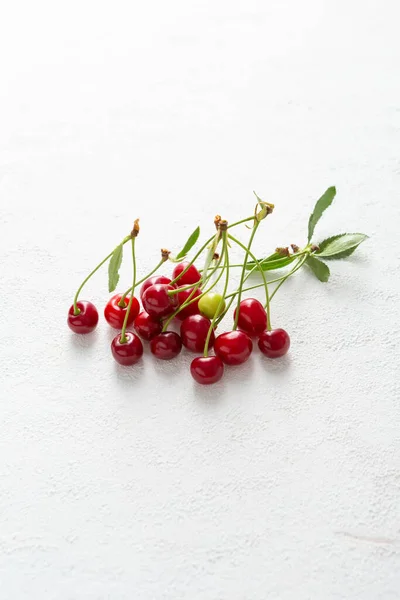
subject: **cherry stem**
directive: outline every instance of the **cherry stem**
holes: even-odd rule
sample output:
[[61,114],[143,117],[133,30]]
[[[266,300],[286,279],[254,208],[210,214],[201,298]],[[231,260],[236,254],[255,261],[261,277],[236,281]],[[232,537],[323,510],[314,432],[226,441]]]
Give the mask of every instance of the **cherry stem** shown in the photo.
[[[214,239],[215,235],[207,240],[194,257],[188,264],[186,268],[171,282],[172,285],[176,283],[188,270],[192,264],[193,264],[206,248]],[[254,216],[251,216],[236,222],[232,224],[227,227],[229,229],[244,223],[254,220]]]
[[[166,331],[169,324],[178,313],[185,308],[190,305],[194,302],[199,301],[201,297],[202,297],[216,286],[223,274],[223,270],[222,269],[215,281],[205,290],[198,296],[192,298],[193,294],[198,288],[200,284],[201,280],[193,287],[193,291],[189,296],[184,303],[177,308],[166,321],[163,327],[163,331]],[[217,270],[215,267],[204,281],[205,282],[209,281],[209,280]],[[219,260],[220,263],[224,255],[221,252],[221,257]]]
[[[210,325],[205,342],[204,351],[204,357],[208,357],[209,344],[212,332],[214,328],[215,322],[217,321],[221,307],[222,307],[225,300],[225,296],[228,288],[229,278],[229,255],[227,239],[227,234],[225,231],[223,234],[223,246],[221,259],[223,255],[225,259],[224,265],[226,274],[225,283],[223,293],[217,307],[213,318],[211,321]],[[220,275],[217,280],[217,282],[220,278]],[[221,270],[221,274],[224,272]]]
[[307,258],[308,254],[307,253],[304,257],[300,258],[295,267],[288,273],[283,277],[282,277],[280,282],[275,288],[273,292],[270,297],[270,301],[272,299],[276,293],[286,280],[294,273],[302,267]]
[[[135,287],[136,288],[156,272],[161,266],[165,261],[162,258],[159,263],[144,277],[138,281],[136,282]],[[132,291],[132,287],[130,287],[122,296],[120,302],[117,304],[122,308],[126,307],[125,306],[125,299],[128,294]]]
[[[283,282],[287,279],[302,267],[305,261],[306,257],[299,259],[296,264],[294,268],[288,273],[281,277],[273,279],[268,281],[268,285],[279,282]],[[239,292],[239,287],[236,291],[229,294],[225,297],[226,301],[229,297],[229,302],[225,310],[219,318],[218,317],[217,325],[223,320],[230,308],[235,298]],[[246,292],[263,287],[264,287],[264,283],[262,283],[246,288],[241,291]],[[277,290],[281,286],[277,286],[277,287],[270,296],[270,301],[271,301]],[[257,267],[255,266],[245,279],[246,280],[247,278]]]
[[[168,295],[172,296],[183,291],[192,290],[194,290],[201,286],[201,287],[208,282],[217,270],[221,268],[220,266],[223,257],[221,253],[221,256],[216,263],[212,268],[210,273],[205,276],[206,277],[202,276],[200,280],[195,284],[191,284],[169,291]],[[195,288],[192,287],[195,285]]]
[[[80,311],[77,305],[78,298],[82,290],[85,285],[94,274],[113,256],[114,250],[104,258],[90,273],[83,281],[76,293],[73,301],[74,311],[74,315],[79,315]],[[122,242],[123,246],[130,238],[131,240],[130,236],[126,236]]]
[[262,277],[266,296],[266,307],[268,327],[269,331],[271,329],[270,316],[270,300],[267,280],[264,272],[259,262],[251,251],[250,248],[259,225],[259,220],[254,225],[252,232],[247,249],[239,240],[228,234],[228,237],[238,245],[246,252],[245,256],[240,283],[238,295],[237,307],[233,330],[236,330],[238,323],[241,297],[243,285],[245,278],[245,273],[248,256],[252,258]]
[[131,239],[132,253],[133,275],[133,279],[132,284],[131,293],[122,328],[121,332],[120,341],[122,344],[127,342],[126,333],[126,329],[129,316],[133,301],[135,288],[136,284],[136,265],[135,248],[135,244],[136,236],[134,235]]

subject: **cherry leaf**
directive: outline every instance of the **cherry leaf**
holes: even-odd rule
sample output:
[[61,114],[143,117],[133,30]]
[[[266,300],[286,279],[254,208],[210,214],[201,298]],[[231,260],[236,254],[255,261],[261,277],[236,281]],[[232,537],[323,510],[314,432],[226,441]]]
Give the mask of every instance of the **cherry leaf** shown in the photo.
[[336,194],[336,188],[333,186],[327,189],[323,195],[319,198],[309,219],[308,228],[308,242],[310,242],[312,238],[314,231],[315,227],[322,216],[324,212],[331,204]]
[[200,227],[197,227],[189,237],[182,250],[176,255],[175,260],[179,260],[185,257],[191,249],[196,243],[199,237],[200,233]]
[[[270,271],[279,269],[284,267],[290,264],[297,257],[289,256],[282,256],[277,253],[265,259],[260,259],[259,263],[263,271]],[[246,265],[246,270],[250,270],[255,269],[256,265],[254,261],[249,261]],[[274,258],[278,256],[280,258]]]
[[319,250],[317,253],[319,257],[323,257],[326,259],[342,259],[352,254],[362,242],[369,238],[367,235],[360,233],[344,233],[342,234],[336,235],[326,239],[318,244]]
[[123,254],[123,244],[119,244],[115,249],[113,253],[109,262],[108,273],[109,278],[108,283],[109,293],[113,292],[116,288],[118,284],[120,276],[119,275],[119,270],[122,262]]
[[311,255],[307,258],[306,263],[310,268],[316,277],[322,282],[328,282],[330,275],[330,271],[328,266],[323,262]]

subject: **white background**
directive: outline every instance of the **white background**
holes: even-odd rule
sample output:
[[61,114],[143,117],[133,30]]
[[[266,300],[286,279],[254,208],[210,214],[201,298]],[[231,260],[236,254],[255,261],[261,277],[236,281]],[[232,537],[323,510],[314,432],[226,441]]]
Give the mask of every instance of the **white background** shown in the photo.
[[[6,600],[266,600],[392,600],[400,598],[400,410],[398,377],[399,335],[400,45],[398,35],[399,9],[396,0],[376,1],[162,0],[150,2],[1,2],[0,20],[1,369],[0,597]],[[251,213],[254,202],[252,190],[277,205],[274,215],[264,222],[255,248],[261,257],[279,245],[304,244],[308,217],[316,198],[330,185],[337,185],[338,197],[317,228],[316,241],[345,230],[366,232],[372,237],[348,261],[331,262],[332,280],[323,285],[304,270],[278,294],[273,304],[273,325],[286,327],[293,341],[289,357],[270,363],[256,351],[245,366],[227,371],[223,382],[211,388],[196,387],[188,371],[191,357],[184,352],[174,363],[156,363],[147,352],[141,364],[125,370],[114,363],[108,348],[113,335],[102,318],[96,333],[84,339],[70,334],[65,317],[77,286],[89,270],[131,229],[133,219],[140,216],[142,230],[137,243],[141,275],[156,262],[161,245],[177,251],[197,223],[208,238],[216,211],[232,221]],[[89,284],[82,297],[93,300],[101,312],[108,297],[105,271]],[[130,282],[129,262],[123,268],[123,288]]]

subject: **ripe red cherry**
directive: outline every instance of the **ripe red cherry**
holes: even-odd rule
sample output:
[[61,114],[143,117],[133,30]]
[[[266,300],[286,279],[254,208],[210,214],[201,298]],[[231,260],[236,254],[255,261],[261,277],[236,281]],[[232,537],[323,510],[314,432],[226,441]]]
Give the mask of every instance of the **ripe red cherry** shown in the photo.
[[191,375],[198,383],[208,385],[217,382],[222,378],[224,371],[224,365],[220,358],[216,356],[211,356],[209,357],[196,357],[192,362],[190,367]]
[[275,358],[283,356],[288,352],[290,345],[290,338],[288,334],[284,329],[279,328],[271,331],[265,331],[260,335],[258,343],[259,348],[263,354],[270,358]]
[[231,331],[220,335],[216,338],[214,346],[215,353],[226,365],[238,365],[243,363],[248,360],[253,348],[252,340],[249,338],[247,334],[241,331]]
[[[254,298],[248,298],[241,301],[239,310],[238,327],[250,336],[259,336],[267,327],[267,314],[263,306],[260,301]],[[236,317],[236,308],[233,316]]]
[[121,334],[118,334],[113,340],[111,344],[111,350],[114,358],[120,365],[129,366],[135,364],[141,357],[143,353],[143,346],[139,337],[132,332],[125,331],[126,342],[122,343],[121,340]]
[[[201,278],[200,274],[196,267],[192,264],[184,275],[182,275],[176,283],[180,286],[191,285],[197,283]],[[189,264],[188,262],[183,262],[176,265],[174,269],[172,274],[173,280],[177,277],[186,269]]]
[[[191,315],[199,314],[198,300],[196,300],[187,305],[186,307],[179,311],[176,316],[177,319],[182,320]],[[202,294],[201,290],[197,288],[194,293],[193,290],[185,290],[177,294],[178,298],[178,303],[180,307],[186,300],[189,300],[189,295],[191,300],[197,298]]]
[[147,312],[143,311],[136,317],[133,326],[137,334],[142,338],[149,341],[155,336],[162,332],[162,326],[161,321],[151,316]]
[[[201,315],[193,315],[187,317],[182,323],[180,329],[180,333],[183,345],[189,350],[199,353],[203,352],[210,325],[210,320]],[[215,339],[214,331],[212,331],[209,342],[209,349],[213,346]]]
[[[117,329],[121,329],[123,325],[127,309],[129,302],[129,298],[125,298],[125,306],[120,308],[119,303],[122,297],[122,294],[115,294],[108,302],[105,307],[104,314],[106,320],[110,326]],[[131,325],[141,309],[138,301],[134,296],[128,318],[127,325]]]
[[142,300],[143,307],[148,314],[154,317],[161,318],[173,312],[176,307],[177,309],[178,303],[177,294],[169,296],[168,292],[175,289],[171,285],[163,284],[155,284],[146,289],[143,295]]
[[92,332],[95,328],[98,322],[99,316],[96,307],[90,301],[78,301],[77,306],[80,311],[78,315],[74,315],[74,305],[71,306],[68,312],[68,316],[67,321],[68,325],[73,332],[80,334],[86,334]]
[[150,349],[152,353],[156,358],[164,360],[169,360],[176,357],[181,351],[182,347],[182,342],[180,337],[177,333],[170,331],[166,331],[152,338],[150,342]]
[[140,291],[140,298],[142,299],[144,292],[151,286],[157,284],[169,284],[171,283],[171,279],[165,276],[161,275],[156,275],[147,279],[142,285]]

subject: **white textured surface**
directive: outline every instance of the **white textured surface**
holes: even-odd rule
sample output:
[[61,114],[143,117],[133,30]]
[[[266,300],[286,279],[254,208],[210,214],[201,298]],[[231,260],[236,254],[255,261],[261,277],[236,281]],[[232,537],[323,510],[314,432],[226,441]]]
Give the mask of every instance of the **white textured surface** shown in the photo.
[[[399,275],[400,103],[398,1],[172,1],[158,2],[11,2],[2,4],[0,30],[1,371],[0,597],[5,600],[266,600],[392,600],[400,598],[400,407],[398,375],[399,353]],[[256,352],[247,366],[227,373],[223,383],[211,389],[196,389],[189,375],[187,354],[172,364],[156,364],[149,356],[133,370],[117,369],[109,354],[110,333],[103,322],[91,338],[72,337],[64,321],[73,291],[85,273],[131,226],[133,217],[141,216],[141,273],[151,266],[160,246],[177,247],[197,222],[206,230],[216,211],[233,220],[253,209],[252,189],[277,204],[257,243],[260,254],[280,244],[303,243],[309,211],[318,195],[331,183],[338,187],[338,199],[318,228],[319,238],[348,229],[368,232],[372,238],[348,261],[332,264],[332,281],[326,286],[302,272],[274,302],[274,321],[292,333],[292,351],[289,358],[270,365]],[[101,307],[107,297],[105,272],[82,294]]]

